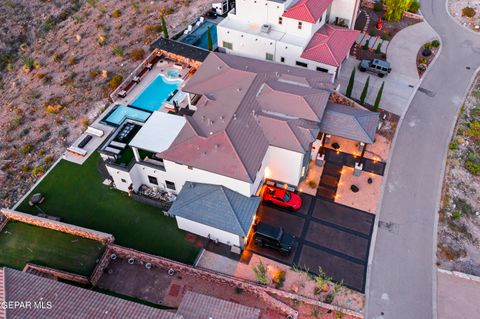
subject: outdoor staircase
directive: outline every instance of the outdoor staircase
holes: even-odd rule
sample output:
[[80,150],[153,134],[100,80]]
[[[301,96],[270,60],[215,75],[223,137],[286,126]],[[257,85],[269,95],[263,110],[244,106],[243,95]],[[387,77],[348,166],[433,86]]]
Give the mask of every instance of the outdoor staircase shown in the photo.
[[333,201],[334,201],[337,190],[338,185],[341,175],[342,165],[334,162],[326,162],[324,167],[319,186],[317,192],[317,196]]

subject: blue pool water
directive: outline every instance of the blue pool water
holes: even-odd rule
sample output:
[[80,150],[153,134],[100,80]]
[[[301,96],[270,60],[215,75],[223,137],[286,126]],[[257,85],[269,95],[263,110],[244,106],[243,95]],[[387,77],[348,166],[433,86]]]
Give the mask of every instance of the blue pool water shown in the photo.
[[217,45],[217,28],[215,24],[206,20],[201,26],[196,29],[190,34],[185,37],[180,41],[182,42],[208,50],[208,28],[212,29],[211,30],[213,49],[215,49]]
[[179,88],[182,81],[180,80],[173,80],[167,79],[162,75],[158,75],[149,85],[131,104],[136,107],[144,110],[152,112],[157,110],[161,107],[163,103],[169,96],[174,90]]
[[151,113],[140,110],[126,106],[122,105],[116,105],[112,112],[105,118],[104,117],[103,121],[109,124],[119,125],[127,118],[141,122],[145,122],[147,120]]

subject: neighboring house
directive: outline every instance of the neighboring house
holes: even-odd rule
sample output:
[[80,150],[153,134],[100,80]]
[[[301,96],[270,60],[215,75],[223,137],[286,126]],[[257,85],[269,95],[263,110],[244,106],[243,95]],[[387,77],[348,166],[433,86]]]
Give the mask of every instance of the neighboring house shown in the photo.
[[185,318],[172,312],[151,307],[104,294],[35,275],[8,268],[0,268],[0,318],[17,319],[88,319],[92,318],[105,319],[125,318],[160,319],[183,319]]
[[227,53],[307,68],[313,70],[330,73],[336,75],[349,54],[350,50],[360,31],[352,30],[359,10],[360,0],[236,0],[236,9],[231,11],[225,19],[217,25],[218,43],[219,50]]
[[197,183],[187,182],[178,195],[168,213],[176,218],[178,228],[228,245],[243,248],[251,227],[254,222],[257,210],[260,203],[260,198],[255,196],[247,197],[231,190],[223,186]]
[[258,309],[246,306],[232,302],[201,294],[189,291],[187,291],[182,299],[181,303],[178,308],[177,313],[185,319],[260,319],[260,310]]

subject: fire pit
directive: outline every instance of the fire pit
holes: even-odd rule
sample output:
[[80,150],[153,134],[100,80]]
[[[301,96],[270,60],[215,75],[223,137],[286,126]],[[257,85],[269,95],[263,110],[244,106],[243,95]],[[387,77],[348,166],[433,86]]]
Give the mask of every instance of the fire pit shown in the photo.
[[351,185],[350,190],[351,188],[351,191],[355,193],[359,191],[359,190],[358,186],[354,185]]

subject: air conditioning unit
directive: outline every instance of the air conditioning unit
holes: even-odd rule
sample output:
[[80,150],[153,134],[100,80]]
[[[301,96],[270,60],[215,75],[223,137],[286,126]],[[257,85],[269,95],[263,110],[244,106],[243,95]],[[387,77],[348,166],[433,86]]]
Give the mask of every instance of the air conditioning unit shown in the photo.
[[271,30],[271,25],[267,24],[263,24],[261,28],[261,32],[265,33],[269,33]]

